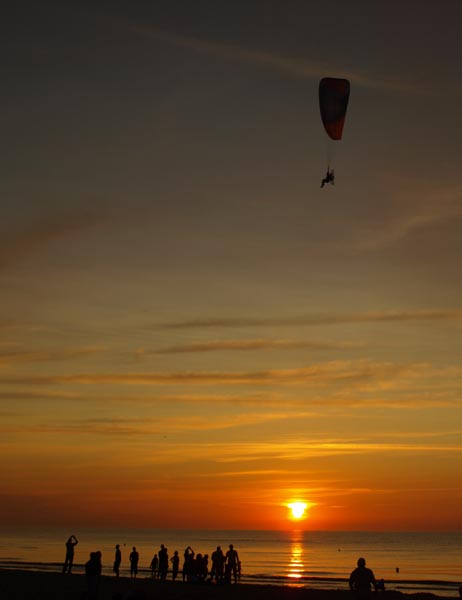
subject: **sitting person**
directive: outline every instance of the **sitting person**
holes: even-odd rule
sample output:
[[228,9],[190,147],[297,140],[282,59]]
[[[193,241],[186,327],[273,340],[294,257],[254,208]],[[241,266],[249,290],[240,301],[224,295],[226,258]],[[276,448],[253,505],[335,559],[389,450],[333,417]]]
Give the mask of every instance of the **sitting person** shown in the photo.
[[357,600],[370,600],[371,585],[375,591],[378,591],[378,585],[372,570],[366,567],[366,562],[364,558],[359,558],[357,562],[357,568],[352,571],[349,580],[349,588],[355,593]]

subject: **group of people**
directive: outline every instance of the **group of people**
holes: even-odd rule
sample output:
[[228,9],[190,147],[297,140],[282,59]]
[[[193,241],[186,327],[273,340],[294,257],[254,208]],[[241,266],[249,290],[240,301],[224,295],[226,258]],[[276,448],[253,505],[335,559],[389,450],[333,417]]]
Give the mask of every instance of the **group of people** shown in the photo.
[[[209,554],[196,553],[189,545],[184,552],[184,560],[182,570],[183,581],[198,582],[212,581],[217,582],[237,582],[241,574],[241,563],[237,552],[231,543],[228,550],[225,554],[219,545],[211,555],[211,568],[209,569]],[[176,581],[180,567],[180,557],[177,549],[169,560],[168,549],[162,544],[159,551],[153,556],[150,566],[152,577],[161,581],[166,581],[171,562],[172,581]],[[89,589],[97,589],[97,583],[101,574],[101,551],[90,553],[90,558],[85,565],[85,571],[89,584]],[[66,554],[62,573],[71,573],[74,557],[74,551],[78,541],[75,535],[71,535],[66,542]],[[134,546],[129,556],[130,570],[130,578],[135,579],[138,573],[139,553]],[[114,575],[119,578],[122,559],[120,545],[116,544],[113,568]]]
[[[212,581],[217,582],[237,582],[241,574],[241,565],[238,554],[231,543],[228,552],[224,553],[219,545],[211,555],[211,567],[209,571],[209,554],[196,553],[189,545],[185,550],[182,572],[183,581],[198,582]],[[162,544],[159,551],[153,556],[150,567],[152,577],[161,581],[166,581],[170,563],[171,563],[172,582],[176,580],[179,572],[180,564],[180,557],[177,549],[169,560],[168,549]],[[134,546],[129,556],[130,568],[130,578],[135,579],[138,573],[139,553]],[[116,544],[113,571],[115,576],[119,577],[122,558],[120,545]],[[101,564],[101,552],[97,553]],[[66,563],[68,562],[66,554]]]
[[[217,582],[229,582],[233,579],[235,584],[240,577],[241,569],[241,565],[238,554],[231,543],[225,554],[219,545],[211,555],[211,567],[209,570],[209,554],[195,553],[193,549],[189,546],[185,549],[183,556],[182,577],[183,581],[196,582],[214,581]],[[150,566],[151,574],[154,579],[166,580],[169,568],[169,563],[171,563],[172,582],[176,580],[179,572],[180,564],[180,557],[177,549],[169,560],[168,549],[162,544],[158,553],[153,556]],[[130,562],[132,566],[133,551],[130,557]]]
[[[168,549],[162,544],[158,553],[154,555],[150,565],[151,574],[154,579],[159,579],[162,581],[166,581],[169,565]],[[179,566],[180,560],[178,551],[175,551],[173,557],[169,558],[172,565],[172,580],[175,581],[179,571]]]
[[[196,553],[189,545],[185,550],[182,573],[183,581],[198,582],[212,581],[219,583],[234,580],[235,584],[241,576],[241,565],[238,554],[231,543],[228,550],[225,554],[219,545],[211,555],[211,568],[209,572],[209,554]],[[385,587],[383,580],[377,581],[371,569],[366,567],[366,562],[364,558],[358,558],[357,566],[349,576],[349,586],[359,600],[368,600],[371,589],[384,591]],[[168,549],[162,544],[159,551],[155,554],[150,564],[151,576],[165,582],[171,562],[172,581],[175,581],[179,572],[180,558],[177,550],[169,560]],[[102,568],[101,551],[90,553],[90,558],[85,564],[85,573],[87,581],[88,599],[92,600],[97,598],[99,584]],[[79,540],[72,534],[66,542],[66,555],[62,573],[71,573],[74,556],[74,550]],[[130,576],[134,579],[138,575],[139,554],[135,546],[129,556],[130,566]],[[119,577],[122,556],[119,543],[115,548],[115,554],[113,572]]]
[[[96,600],[98,595],[98,591],[102,568],[102,554],[99,550],[95,552],[91,552],[89,559],[85,564],[85,573],[87,584],[87,594],[86,598],[89,600]],[[75,551],[75,546],[79,543],[75,535],[71,535],[65,543],[66,549],[66,554],[62,572],[70,574],[72,569]],[[121,555],[120,550],[118,550],[119,554],[119,566],[121,561]]]
[[224,582],[229,582],[233,579],[235,584],[240,577],[241,573],[241,565],[238,554],[231,543],[228,550],[225,554],[221,548],[221,546],[217,546],[215,551],[211,555],[211,567],[209,571],[209,555],[199,553],[195,554],[194,550],[189,546],[184,550],[183,577],[183,581],[202,582],[209,580],[219,583]]

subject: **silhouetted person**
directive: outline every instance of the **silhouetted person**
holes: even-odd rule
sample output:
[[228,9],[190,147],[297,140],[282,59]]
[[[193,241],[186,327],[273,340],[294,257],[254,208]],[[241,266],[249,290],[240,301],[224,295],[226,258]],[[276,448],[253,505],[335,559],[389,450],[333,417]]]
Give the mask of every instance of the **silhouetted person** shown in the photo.
[[205,554],[202,559],[200,569],[200,577],[201,581],[206,581],[206,580],[208,576],[209,568],[208,570],[209,559],[209,555]]
[[372,585],[377,592],[377,582],[373,573],[372,570],[366,567],[366,562],[364,558],[359,558],[357,562],[357,568],[352,571],[349,580],[350,589],[354,592],[357,598],[361,600],[367,600],[370,596]]
[[194,558],[195,554],[192,548],[189,546],[184,550],[183,576],[183,581],[187,580],[190,581],[193,570],[194,562]]
[[224,572],[225,558],[224,554],[220,546],[217,546],[216,550],[212,553],[211,558],[212,563],[211,572],[211,578],[217,581],[222,581],[224,576]]
[[203,582],[206,580],[208,573],[208,554],[202,555],[201,553],[197,553],[194,562],[193,560],[192,580],[196,582]]
[[179,566],[180,560],[179,556],[178,551],[175,551],[173,556],[170,560],[172,564],[172,581],[175,581],[179,570]]
[[119,577],[119,572],[121,561],[121,553],[119,544],[116,545],[114,564],[113,567],[113,572],[115,573],[116,577]]
[[159,560],[157,555],[156,553],[153,557],[150,565],[152,578],[156,578],[158,574],[158,566]]
[[323,179],[320,187],[323,188],[325,184],[329,183],[334,186],[335,180],[334,170],[329,171],[331,170],[328,169],[326,173],[326,175],[324,179]]
[[136,547],[133,547],[132,551],[129,557],[130,563],[130,575],[132,579],[136,578],[138,570],[139,554],[136,549]]
[[229,549],[226,554],[226,578],[229,583],[231,580],[231,573],[234,578],[234,582],[237,583],[238,575],[239,559],[237,551],[234,548],[232,544],[230,544]]
[[88,600],[96,600],[98,595],[99,586],[101,574],[102,567],[101,560],[101,552],[90,552],[90,558],[85,565],[85,573],[86,577],[87,585]]
[[71,535],[66,542],[66,552],[65,561],[62,572],[65,573],[67,572],[70,573],[72,568],[74,556],[74,549],[78,542],[77,538],[73,535]]
[[168,568],[168,549],[162,544],[160,549],[158,553],[159,561],[159,567],[158,565],[159,572],[159,576],[161,581],[165,581],[167,576]]
[[200,581],[200,577],[202,562],[203,558],[201,553],[197,553],[195,557],[194,561],[192,561],[191,570],[191,580],[195,582],[196,582]]

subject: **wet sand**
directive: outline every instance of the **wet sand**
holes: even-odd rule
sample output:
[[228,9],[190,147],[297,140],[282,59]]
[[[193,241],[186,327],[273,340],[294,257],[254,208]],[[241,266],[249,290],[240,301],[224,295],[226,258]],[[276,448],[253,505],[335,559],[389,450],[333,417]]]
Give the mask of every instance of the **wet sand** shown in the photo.
[[[239,584],[223,585],[182,583],[182,581],[161,583],[144,577],[134,581],[124,577],[119,578],[102,576],[97,600],[270,600],[353,600],[353,596],[348,589],[329,590],[269,585]],[[78,574],[66,575],[59,573],[40,572],[0,569],[0,583],[1,599],[10,600],[86,600],[86,580],[84,575]],[[395,591],[387,591],[372,596],[378,600],[431,600],[438,599],[436,595],[425,593],[405,594]]]

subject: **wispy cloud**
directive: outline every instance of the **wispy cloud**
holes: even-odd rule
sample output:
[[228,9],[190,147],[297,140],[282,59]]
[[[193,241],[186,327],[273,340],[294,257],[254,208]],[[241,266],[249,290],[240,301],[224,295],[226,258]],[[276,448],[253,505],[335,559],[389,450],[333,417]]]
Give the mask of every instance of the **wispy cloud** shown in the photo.
[[[35,405],[43,407],[43,402],[58,402],[61,404],[66,401],[82,401],[95,402],[94,398],[84,396],[65,390],[60,389],[59,391],[54,388],[54,390],[37,390],[23,389],[19,390],[15,389],[5,390],[0,391],[0,401],[5,401],[14,409],[7,413],[13,415],[24,414],[17,410],[21,403],[33,402]],[[101,399],[102,402],[107,400]]]
[[207,416],[187,415],[187,419],[183,416],[159,417],[138,419],[124,418],[84,419],[73,422],[37,423],[5,424],[0,427],[0,432],[4,434],[12,433],[61,434],[79,434],[87,436],[104,436],[131,437],[135,436],[148,437],[153,442],[152,436],[157,436],[159,440],[166,435],[180,432],[217,431],[257,425],[274,421],[280,422],[315,417],[313,412],[300,412],[295,413],[266,411],[253,413],[247,412],[229,415],[222,419],[211,419]]
[[58,361],[70,361],[94,355],[101,352],[102,348],[93,348],[85,348],[62,350],[64,349],[50,350],[24,351],[20,350],[0,350],[0,367],[5,367],[17,364],[44,362],[54,363]]
[[354,244],[356,252],[368,251],[394,245],[420,230],[462,219],[462,187],[442,188],[438,181],[438,189],[433,182],[422,182],[403,178],[393,177],[391,179],[390,204],[396,208],[391,214],[384,216],[377,224],[371,223],[361,231],[361,235],[357,235]]
[[[422,409],[426,407],[458,407],[460,403],[458,391],[462,377],[462,372],[458,375],[433,374],[427,370],[428,377],[424,383],[421,376],[421,389],[416,381],[419,377],[418,373],[406,380],[400,378],[386,381],[386,385],[380,379],[367,385],[362,384],[342,386],[338,392],[329,388],[325,392],[321,389],[315,390],[310,386],[309,394],[305,389],[288,391],[287,387],[277,392],[273,390],[265,392],[234,394],[227,393],[217,394],[192,393],[173,395],[162,395],[156,398],[132,397],[128,399],[119,399],[121,403],[161,404],[170,403],[199,406],[203,405],[244,407],[248,409],[252,407],[278,408],[282,406],[287,410],[312,408],[321,411],[328,406],[347,409],[355,408],[374,407],[392,409]],[[433,379],[433,385],[429,383]]]
[[225,385],[220,392],[208,393],[201,391],[175,394],[135,392],[125,395],[110,395],[110,400],[105,393],[99,394],[93,389],[90,395],[84,390],[77,394],[74,387],[56,387],[57,381],[48,384],[53,388],[31,389],[30,376],[15,380],[0,378],[5,387],[0,393],[0,401],[9,402],[8,406],[13,408],[4,413],[10,416],[24,416],[24,405],[30,415],[30,406],[36,406],[37,401],[44,403],[66,405],[71,402],[72,406],[89,404],[103,411],[109,406],[115,411],[129,407],[142,407],[146,408],[176,405],[180,411],[189,410],[189,406],[195,407],[224,408],[231,406],[240,410],[260,409],[264,407],[266,411],[284,406],[287,413],[294,410],[306,411],[308,407],[312,410],[311,417],[321,413],[328,407],[335,407],[339,410],[372,407],[398,410],[403,408],[420,410],[432,407],[457,407],[461,404],[458,391],[461,384],[462,374],[446,373],[434,373],[427,370],[425,380],[417,374],[411,378],[388,378],[386,382],[380,379],[370,381],[366,384],[346,382],[337,389],[332,385],[310,385],[308,390],[301,386],[279,387],[277,392],[272,386],[263,385],[263,390],[250,391],[231,393]]
[[341,381],[369,381],[374,378],[386,379],[390,377],[417,372],[421,374],[426,369],[428,365],[402,365],[390,363],[373,363],[365,360],[356,362],[346,361],[333,361],[300,368],[274,369],[255,371],[188,371],[133,373],[104,373],[96,374],[86,373],[71,375],[34,376],[23,378],[2,378],[5,383],[19,383],[27,381],[32,384],[66,384],[97,385],[114,383],[129,385],[139,385],[220,384],[294,384],[307,383],[321,385]]
[[140,358],[152,355],[165,354],[197,353],[223,351],[248,351],[267,350],[304,349],[316,351],[333,350],[342,350],[363,347],[362,344],[347,343],[326,341],[302,341],[283,339],[260,339],[238,340],[229,339],[225,340],[212,340],[204,342],[177,345],[153,350],[139,349],[135,355]]
[[245,385],[257,390],[272,389],[285,390],[290,404],[292,396],[296,396],[295,404],[300,401],[300,394],[304,392],[307,405],[322,402],[334,405],[360,405],[365,403],[386,405],[390,407],[406,401],[412,407],[419,395],[429,402],[450,404],[454,402],[462,381],[462,367],[458,366],[442,368],[436,368],[424,363],[405,364],[359,360],[355,361],[331,361],[298,368],[274,369],[254,371],[189,371],[129,373],[83,373],[64,375],[36,376],[32,375],[4,376],[0,378],[0,384],[14,386],[70,386],[141,386],[155,388],[170,386],[206,387],[211,386],[221,386],[224,391],[227,387]]
[[279,72],[287,76],[299,78],[322,78],[328,73],[334,73],[338,76],[348,78],[352,84],[368,88],[404,92],[423,93],[422,87],[409,81],[380,79],[347,69],[343,69],[335,65],[307,59],[288,56],[282,56],[263,51],[243,48],[236,46],[213,42],[188,36],[180,35],[155,28],[141,25],[133,25],[130,29],[133,34],[177,47],[204,53],[230,60],[238,61]]
[[232,463],[238,460],[243,461],[260,461],[264,458],[274,460],[291,461],[298,461],[316,457],[322,457],[348,454],[352,455],[365,454],[379,454],[384,453],[388,455],[392,452],[399,453],[418,453],[431,455],[433,453],[462,453],[462,444],[429,444],[425,442],[404,443],[400,442],[377,443],[356,440],[346,441],[332,441],[308,443],[304,441],[299,443],[283,444],[244,444],[234,448],[235,452],[231,455],[217,453],[217,462]]
[[251,317],[231,317],[227,318],[215,317],[202,318],[158,324],[156,327],[160,329],[175,329],[179,330],[186,329],[225,328],[272,327],[329,325],[380,322],[393,322],[438,320],[449,321],[462,319],[462,309],[421,309],[423,310],[383,311],[358,313],[301,315],[290,317],[271,317],[267,318]]
[[103,222],[102,218],[92,215],[76,215],[35,223],[27,228],[2,237],[0,241],[0,269],[5,268],[28,256],[34,255],[41,248],[54,241],[66,238],[71,235],[78,233]]
[[[391,431],[381,436],[372,432],[365,435],[336,437],[324,432],[302,439],[280,438],[261,441],[240,441],[238,445],[227,442],[193,441],[178,443],[172,441],[168,444],[164,443],[165,436],[183,432],[200,432],[225,430],[275,421],[281,422],[296,419],[311,419],[311,413],[294,414],[290,415],[281,412],[267,413],[252,413],[230,416],[222,422],[204,417],[190,416],[186,419],[181,417],[131,418],[80,419],[74,422],[59,422],[12,424],[3,424],[0,428],[1,434],[42,435],[67,436],[71,434],[90,438],[113,437],[124,439],[129,443],[142,443],[157,448],[152,460],[158,463],[172,461],[186,461],[213,457],[214,463],[256,462],[264,464],[270,459],[274,461],[289,461],[295,465],[299,462],[310,458],[352,454],[409,453],[429,454],[434,453],[462,453],[461,431],[441,432],[435,435],[430,432],[401,432],[395,435]],[[142,455],[138,462],[145,464],[151,461]],[[277,469],[277,464],[273,461],[271,470]]]

